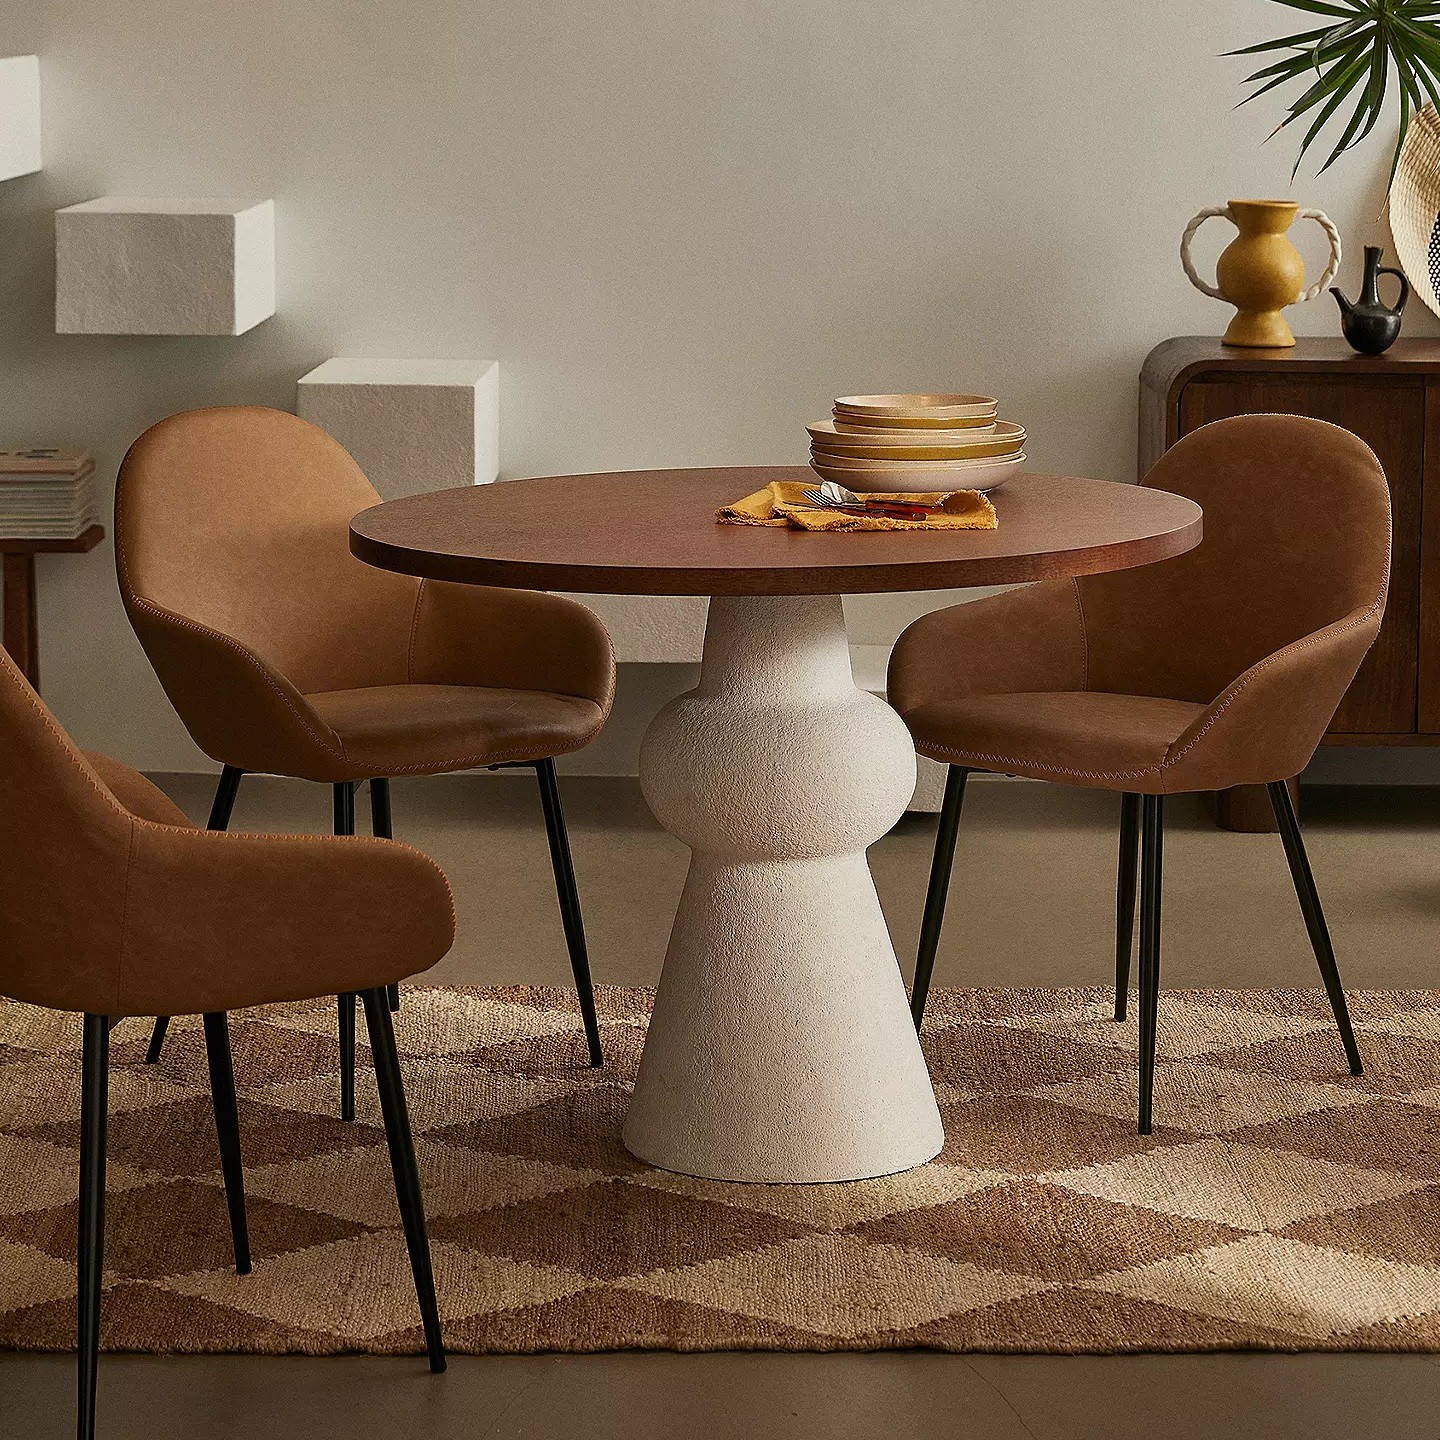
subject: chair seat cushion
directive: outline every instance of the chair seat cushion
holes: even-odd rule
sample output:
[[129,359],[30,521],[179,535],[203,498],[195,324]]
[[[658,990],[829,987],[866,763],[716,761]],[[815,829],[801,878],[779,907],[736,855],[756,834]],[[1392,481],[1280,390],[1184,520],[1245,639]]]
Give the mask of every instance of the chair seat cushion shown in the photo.
[[546,692],[465,686],[407,684],[315,693],[305,698],[338,739],[347,761],[355,762],[357,777],[437,773],[493,763],[545,758],[577,750],[593,739],[606,718],[600,707],[589,699]]
[[945,762],[986,770],[1103,788],[1161,790],[1160,771],[1174,743],[1206,709],[1199,704],[1145,696],[1079,691],[977,695],[922,703],[904,714],[920,753]]

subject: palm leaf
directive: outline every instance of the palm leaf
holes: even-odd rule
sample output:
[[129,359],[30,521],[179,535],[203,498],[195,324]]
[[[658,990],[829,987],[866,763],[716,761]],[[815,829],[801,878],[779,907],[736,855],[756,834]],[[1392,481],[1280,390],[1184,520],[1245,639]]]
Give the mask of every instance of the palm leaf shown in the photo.
[[[1254,88],[1238,102],[1245,105],[1289,84],[1304,84],[1273,133],[1278,134],[1304,117],[1308,122],[1298,149],[1295,170],[1332,125],[1337,130],[1320,173],[1373,133],[1388,110],[1392,71],[1402,140],[1411,115],[1428,100],[1440,107],[1440,0],[1273,0],[1277,4],[1319,19],[1322,25],[1232,51],[1231,55],[1271,57],[1243,81]],[[1398,165],[1399,143],[1391,167]]]

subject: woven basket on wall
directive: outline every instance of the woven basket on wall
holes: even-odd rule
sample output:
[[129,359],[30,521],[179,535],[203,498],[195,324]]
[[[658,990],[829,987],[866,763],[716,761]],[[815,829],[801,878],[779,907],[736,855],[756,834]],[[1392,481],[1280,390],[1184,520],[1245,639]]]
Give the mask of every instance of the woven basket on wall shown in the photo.
[[1440,316],[1440,117],[1431,103],[1415,113],[1407,130],[1398,167],[1389,198],[1390,225],[1401,267],[1417,293],[1431,311]]

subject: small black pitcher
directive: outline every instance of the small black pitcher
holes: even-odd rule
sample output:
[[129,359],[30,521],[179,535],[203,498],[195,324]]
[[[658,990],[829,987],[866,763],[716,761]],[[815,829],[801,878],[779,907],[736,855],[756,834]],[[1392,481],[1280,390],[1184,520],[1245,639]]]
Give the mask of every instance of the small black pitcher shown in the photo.
[[[1389,349],[1400,335],[1403,312],[1410,295],[1410,283],[1401,271],[1381,264],[1384,254],[1382,247],[1365,247],[1365,266],[1362,292],[1359,300],[1352,303],[1337,286],[1331,290],[1341,310],[1343,335],[1351,347],[1362,354],[1377,355]],[[1381,302],[1378,289],[1379,278],[1383,275],[1392,276],[1399,281],[1400,289],[1396,305],[1388,308]]]

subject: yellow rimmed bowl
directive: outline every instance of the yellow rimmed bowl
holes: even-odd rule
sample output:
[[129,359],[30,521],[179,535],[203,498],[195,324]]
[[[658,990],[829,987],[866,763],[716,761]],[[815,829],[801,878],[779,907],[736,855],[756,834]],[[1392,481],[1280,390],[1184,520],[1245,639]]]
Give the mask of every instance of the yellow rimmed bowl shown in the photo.
[[919,433],[906,431],[876,430],[857,434],[839,429],[833,421],[821,421],[807,427],[815,454],[875,460],[937,461],[992,458],[1017,453],[1023,449],[1026,439],[1025,428],[1010,422],[1000,422],[978,431],[950,430]]
[[835,420],[842,425],[866,428],[922,429],[949,428],[978,428],[992,424],[998,413],[998,402],[992,397],[961,394],[892,394],[841,397],[834,402],[833,413]]
[[824,479],[832,480],[858,492],[940,492],[967,489],[983,492],[996,489],[1008,479],[1023,473],[1027,457],[1023,451],[1010,456],[962,461],[923,462],[872,461],[812,455],[811,468]]

